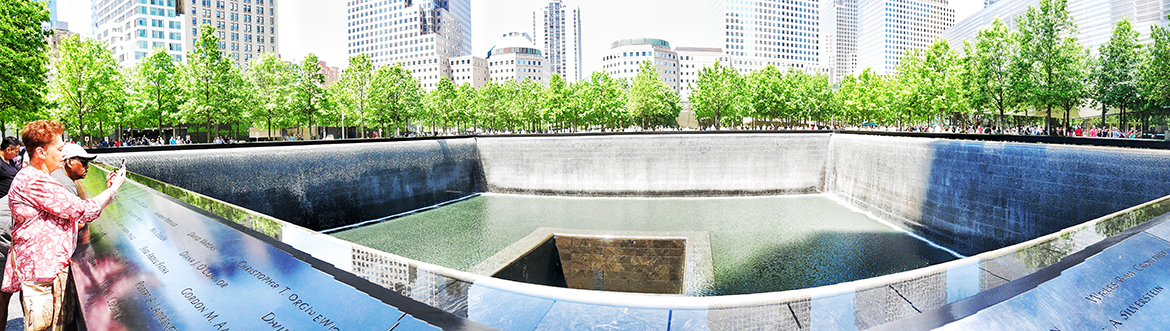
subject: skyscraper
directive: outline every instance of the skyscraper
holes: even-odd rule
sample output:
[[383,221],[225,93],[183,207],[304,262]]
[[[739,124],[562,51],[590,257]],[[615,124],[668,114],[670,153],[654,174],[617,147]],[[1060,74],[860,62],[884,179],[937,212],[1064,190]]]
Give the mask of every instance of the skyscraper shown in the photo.
[[[1108,42],[1113,28],[1122,18],[1129,18],[1134,31],[1140,32],[1139,41],[1148,44],[1151,40],[1150,26],[1155,25],[1165,26],[1168,22],[1166,17],[1170,12],[1170,0],[1069,0],[1067,8],[1078,31],[1077,37],[1080,44],[1096,53],[1100,46]],[[953,48],[962,47],[963,40],[973,41],[979,30],[984,28],[997,18],[1004,22],[1012,31],[1017,29],[1016,19],[1024,14],[1029,6],[1038,8],[1040,0],[998,0],[996,5],[982,10],[958,23],[941,35],[948,40]]]
[[451,76],[450,58],[471,55],[471,33],[470,0],[354,0],[347,2],[347,52],[350,57],[365,53],[375,66],[388,65],[400,63],[418,79],[424,88],[434,88],[442,76]]
[[543,15],[534,14],[534,33],[539,32],[536,38],[543,41],[544,53],[551,66],[552,73],[560,74],[568,83],[582,78],[581,35],[581,20],[579,8],[570,8],[564,5],[561,0],[552,0],[542,9]]
[[833,82],[840,81],[844,76],[857,73],[858,32],[859,26],[858,0],[825,0],[823,4],[825,28],[824,39],[825,48],[823,53],[832,72],[831,78]]
[[822,39],[821,4],[816,0],[752,1],[732,0],[724,0],[724,21],[725,43],[723,48],[726,55],[753,58],[760,58],[764,62],[784,67],[792,67],[812,71],[824,71],[822,60]]
[[860,29],[858,37],[858,70],[870,67],[878,75],[894,72],[900,62],[900,58],[910,49],[927,49],[943,31],[954,25],[955,15],[947,0],[861,0],[859,5],[860,21]]
[[[216,33],[220,40],[219,48],[238,65],[246,65],[248,61],[264,52],[279,53],[279,20],[277,16],[276,1],[272,0],[191,0],[190,4],[180,0],[179,5],[179,12],[186,15],[182,22],[186,37],[184,49],[192,50],[196,41],[199,26],[209,24],[215,27]],[[140,1],[160,2],[163,0],[137,0]],[[171,3],[175,0],[165,0]]]
[[145,57],[156,49],[163,49],[175,59],[181,61],[184,55],[183,20],[176,9],[176,0],[91,0],[93,38],[106,42],[111,49],[114,58],[120,66],[131,67],[137,64],[140,59]]
[[49,12],[50,16],[49,24],[51,28],[57,27],[58,23],[58,17],[57,0],[47,0],[46,6]]

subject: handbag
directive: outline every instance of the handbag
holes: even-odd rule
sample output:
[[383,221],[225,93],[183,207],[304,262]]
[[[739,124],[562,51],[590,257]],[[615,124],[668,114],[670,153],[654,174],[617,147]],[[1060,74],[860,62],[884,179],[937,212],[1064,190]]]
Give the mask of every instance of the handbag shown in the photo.
[[67,307],[65,303],[69,278],[69,268],[68,266],[54,277],[48,278],[42,278],[26,281],[21,281],[21,292],[20,297],[25,319],[25,331],[62,331],[70,315],[66,311]]

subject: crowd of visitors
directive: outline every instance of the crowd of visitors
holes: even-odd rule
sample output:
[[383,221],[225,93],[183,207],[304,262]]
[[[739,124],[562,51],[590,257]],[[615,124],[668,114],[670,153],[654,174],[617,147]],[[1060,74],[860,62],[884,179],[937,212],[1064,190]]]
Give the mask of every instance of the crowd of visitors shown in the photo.
[[[635,126],[623,128],[558,129],[527,130],[473,129],[459,131],[423,132],[404,132],[402,137],[463,136],[575,133],[665,131],[737,131],[752,130],[775,131],[810,130],[881,131],[894,132],[952,133],[975,134],[1034,135],[1046,135],[1045,130],[1042,126],[1017,126],[1001,129],[991,126],[912,126],[906,127],[878,125],[873,123],[867,123],[862,125],[839,126],[833,125],[811,125],[789,126],[764,125],[760,126],[743,125],[718,127],[710,126],[690,128],[658,126],[646,128]],[[85,148],[109,148],[139,146],[184,145],[193,143],[190,135],[163,138],[133,137],[122,140],[111,140],[108,136],[99,141],[77,141],[73,142]],[[1092,127],[1087,129],[1074,125],[1066,134],[1063,127],[1054,127],[1053,136],[1065,136],[1132,139],[1143,138],[1143,133],[1136,129],[1120,130],[1116,127],[1108,128],[1100,128]],[[212,144],[234,144],[249,142],[230,136],[217,136],[212,140]],[[306,140],[305,137],[292,135],[279,138],[284,141]],[[307,139],[316,140],[320,139],[327,140],[337,139],[337,135],[329,134],[322,137],[315,136]],[[382,138],[375,132],[366,134],[366,138]],[[358,138],[351,135],[347,139]]]

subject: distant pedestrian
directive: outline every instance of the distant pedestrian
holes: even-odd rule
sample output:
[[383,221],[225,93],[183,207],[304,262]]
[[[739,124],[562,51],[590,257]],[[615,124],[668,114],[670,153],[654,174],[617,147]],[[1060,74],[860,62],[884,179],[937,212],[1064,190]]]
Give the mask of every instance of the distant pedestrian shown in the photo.
[[[13,137],[5,137],[0,145],[0,180],[0,259],[7,259],[12,240],[11,234],[12,222],[12,214],[9,205],[8,193],[11,187],[11,183],[21,168],[16,158],[21,149],[21,144]],[[14,293],[0,291],[0,320],[7,321],[8,305]],[[0,274],[4,267],[0,264]]]

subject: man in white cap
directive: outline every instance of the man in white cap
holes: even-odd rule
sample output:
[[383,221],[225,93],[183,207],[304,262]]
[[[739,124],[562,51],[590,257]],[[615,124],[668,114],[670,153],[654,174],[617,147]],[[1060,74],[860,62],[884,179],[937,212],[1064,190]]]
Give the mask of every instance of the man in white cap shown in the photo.
[[62,148],[63,160],[62,167],[54,171],[50,174],[53,178],[57,179],[67,190],[83,199],[88,198],[84,190],[80,188],[77,182],[86,177],[88,170],[89,162],[95,159],[97,155],[86,152],[84,148],[76,144],[69,143]]

